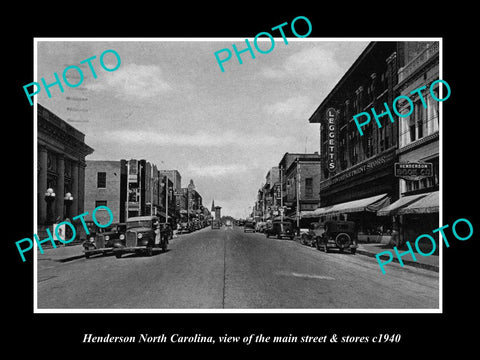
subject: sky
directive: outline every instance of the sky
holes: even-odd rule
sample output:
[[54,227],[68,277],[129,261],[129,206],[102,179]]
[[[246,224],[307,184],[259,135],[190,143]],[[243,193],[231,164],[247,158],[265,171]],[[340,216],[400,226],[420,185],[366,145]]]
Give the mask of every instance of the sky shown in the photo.
[[[285,152],[312,153],[319,150],[319,124],[309,124],[308,119],[369,43],[364,41],[331,40],[312,38],[288,38],[288,45],[281,38],[275,38],[274,49],[267,54],[258,53],[253,46],[255,59],[247,52],[241,54],[242,64],[237,60],[232,48],[234,43],[240,51],[246,47],[245,38],[171,39],[57,39],[37,38],[37,65],[35,81],[40,83],[43,77],[47,84],[55,82],[54,73],[58,74],[64,89],[63,94],[57,85],[50,87],[51,98],[43,88],[35,97],[37,102],[85,134],[85,143],[95,150],[86,160],[146,159],[161,169],[177,169],[182,177],[182,187],[186,187],[192,178],[208,209],[214,199],[216,206],[222,206],[222,215],[246,217],[255,203],[257,192],[264,182],[267,172],[279,163]],[[62,77],[65,68],[72,65],[79,67],[84,77],[79,87],[67,87]],[[105,71],[100,64],[100,56],[106,50],[115,50],[121,59],[120,66],[115,71]],[[223,64],[225,71],[221,71],[213,53],[226,48],[232,50],[232,58]],[[102,57],[106,68],[115,69],[118,60],[111,51]],[[72,85],[80,82],[79,73],[74,67],[66,72],[67,79]],[[265,51],[271,47],[270,39],[259,38],[259,47]],[[80,62],[94,56],[91,62],[97,77],[93,76],[88,64]]]

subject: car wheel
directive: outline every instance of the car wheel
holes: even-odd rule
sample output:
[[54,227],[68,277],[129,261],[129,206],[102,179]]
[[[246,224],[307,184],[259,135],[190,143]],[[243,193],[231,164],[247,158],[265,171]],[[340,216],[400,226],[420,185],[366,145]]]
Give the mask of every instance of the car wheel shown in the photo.
[[166,252],[167,251],[168,243],[169,242],[165,242],[162,247],[162,252]]
[[290,236],[290,240],[293,240],[294,238],[294,236]]
[[356,253],[356,249],[354,248],[349,249],[351,250],[351,254],[354,255]]
[[120,252],[116,252],[115,255],[117,259],[118,259],[122,257],[122,253]]
[[270,234],[269,236],[269,233],[266,233],[266,237],[269,238]]
[[302,245],[306,245],[306,235],[304,235],[306,234],[302,235],[301,239],[301,243]]
[[151,246],[147,246],[146,251],[146,256],[148,256],[148,257],[152,256],[153,252],[153,250]]
[[85,257],[87,260],[90,256],[90,254],[89,253],[85,253]]
[[335,242],[338,247],[342,250],[346,247],[347,247],[351,244],[351,240],[350,236],[346,233],[339,233],[335,238]]
[[277,234],[277,239],[281,239],[281,235],[279,234]]

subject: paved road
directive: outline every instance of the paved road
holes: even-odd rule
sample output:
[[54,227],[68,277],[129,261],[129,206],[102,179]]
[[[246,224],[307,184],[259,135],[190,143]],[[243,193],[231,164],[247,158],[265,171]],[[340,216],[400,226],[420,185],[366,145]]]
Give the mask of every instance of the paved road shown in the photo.
[[181,309],[245,309],[294,309],[299,308],[336,309],[437,309],[439,305],[439,276],[436,272],[410,267],[403,268],[396,264],[389,264],[389,271],[383,276],[374,258],[344,253],[325,253],[289,240],[266,239],[264,235],[256,233],[244,233],[242,228],[223,228],[216,230],[206,228],[191,234],[185,234],[171,241],[168,252],[155,254],[151,257],[125,255],[120,259],[110,256],[76,260],[64,263],[45,260],[38,262],[38,308],[59,309],[63,308],[86,309]]

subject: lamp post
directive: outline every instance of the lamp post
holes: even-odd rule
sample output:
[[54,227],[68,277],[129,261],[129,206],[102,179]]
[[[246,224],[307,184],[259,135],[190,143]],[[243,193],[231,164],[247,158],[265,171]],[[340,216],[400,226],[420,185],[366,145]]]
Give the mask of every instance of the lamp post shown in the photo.
[[74,199],[70,192],[67,192],[64,197],[64,202],[66,209],[66,217],[69,218],[70,218],[70,208],[72,204]]
[[55,199],[56,194],[54,192],[52,188],[48,188],[45,193],[45,194],[44,198],[47,204],[47,223],[49,223],[51,222],[52,214],[52,204]]

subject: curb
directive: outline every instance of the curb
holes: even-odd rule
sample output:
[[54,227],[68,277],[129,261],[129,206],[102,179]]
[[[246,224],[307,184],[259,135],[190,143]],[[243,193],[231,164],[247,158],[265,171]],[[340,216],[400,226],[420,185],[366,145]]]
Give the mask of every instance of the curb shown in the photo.
[[[437,265],[421,263],[416,261],[410,260],[403,260],[403,263],[406,265],[436,272],[439,272],[439,266]],[[371,253],[373,252],[369,251],[363,249],[357,248],[356,253],[357,254],[364,255],[370,257],[376,257],[376,253]],[[383,255],[379,257],[383,260],[387,260],[389,258],[385,255]],[[301,244],[299,239],[295,238],[293,241],[297,242],[297,243],[302,246],[306,246]],[[392,261],[398,263],[400,262],[398,260],[395,256]]]
[[[402,260],[405,265],[409,265],[415,267],[424,269],[432,271],[439,272],[439,266],[430,264],[420,263],[415,261],[409,260]],[[373,253],[362,249],[357,248],[356,253],[364,255],[371,257],[376,257],[376,254]],[[385,255],[381,255],[379,259],[386,260],[389,258]],[[399,263],[398,259],[394,257],[392,261],[398,263]]]

